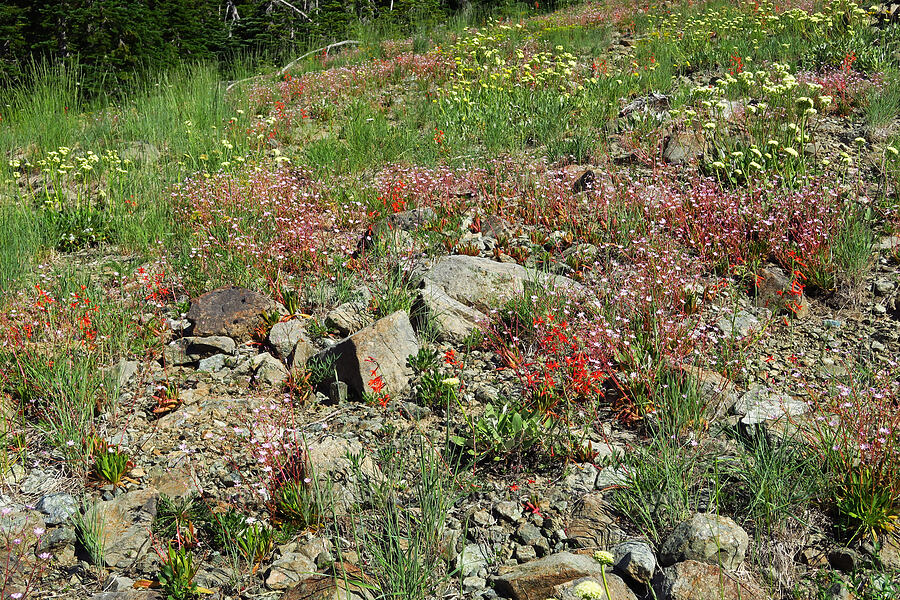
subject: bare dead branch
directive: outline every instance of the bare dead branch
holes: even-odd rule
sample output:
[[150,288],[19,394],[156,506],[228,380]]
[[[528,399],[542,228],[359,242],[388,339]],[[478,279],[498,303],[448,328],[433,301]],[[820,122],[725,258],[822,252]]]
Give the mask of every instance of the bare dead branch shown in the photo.
[[[280,77],[285,74],[298,63],[302,60],[313,55],[324,52],[326,56],[332,49],[351,44],[359,44],[362,42],[355,40],[344,40],[306,53],[287,64],[273,75]],[[237,85],[269,76],[273,74],[266,73],[235,81],[229,82],[226,87],[226,94],[232,90]]]

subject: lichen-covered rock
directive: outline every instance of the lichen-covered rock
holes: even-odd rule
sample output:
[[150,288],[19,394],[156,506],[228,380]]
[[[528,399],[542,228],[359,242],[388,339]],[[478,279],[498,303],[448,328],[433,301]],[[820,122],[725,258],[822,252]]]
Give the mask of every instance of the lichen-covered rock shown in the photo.
[[768,596],[759,585],[751,581],[742,581],[726,573],[718,566],[692,560],[686,560],[660,571],[654,581],[654,589],[658,600],[767,600]]
[[560,552],[543,558],[506,569],[501,569],[501,573],[494,580],[496,591],[502,595],[517,600],[545,600],[554,595],[556,587],[571,581],[587,577],[601,577],[601,564],[590,556],[573,554],[568,552]]
[[247,289],[236,287],[225,287],[204,294],[194,300],[186,316],[191,325],[189,334],[196,337],[215,336],[225,336],[244,343],[252,339],[257,329],[265,324],[267,314],[279,311],[279,306],[272,299]]
[[153,488],[145,488],[125,493],[109,501],[100,502],[91,509],[88,520],[95,519],[102,524],[101,538],[104,550],[103,556],[107,567],[125,569],[134,564],[147,553],[151,544],[150,534],[152,522],[156,515],[159,492]]
[[749,541],[748,534],[730,518],[709,513],[698,513],[689,519],[679,524],[663,544],[660,554],[660,565],[669,566],[681,561],[692,560],[720,566],[727,570],[734,570],[744,561]]

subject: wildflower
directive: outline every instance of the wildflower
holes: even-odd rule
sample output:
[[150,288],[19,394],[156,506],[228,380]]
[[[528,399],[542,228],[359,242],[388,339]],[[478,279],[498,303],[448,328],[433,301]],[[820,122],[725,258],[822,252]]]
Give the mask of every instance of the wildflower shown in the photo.
[[600,600],[606,597],[604,590],[602,585],[592,580],[588,580],[580,583],[573,590],[575,595],[586,600]]
[[791,147],[784,147],[784,152],[791,156],[791,157],[796,158],[800,155],[799,154],[796,149],[795,149]]
[[598,562],[605,565],[608,564],[613,564],[614,560],[614,557],[612,553],[605,551],[598,551],[593,552],[593,558]]
[[892,146],[888,146],[887,148],[886,146],[886,152],[889,153],[895,157],[897,157],[899,153],[897,148]]
[[442,384],[447,386],[450,387],[455,387],[459,385],[460,383],[460,379],[455,377],[450,377],[442,380]]

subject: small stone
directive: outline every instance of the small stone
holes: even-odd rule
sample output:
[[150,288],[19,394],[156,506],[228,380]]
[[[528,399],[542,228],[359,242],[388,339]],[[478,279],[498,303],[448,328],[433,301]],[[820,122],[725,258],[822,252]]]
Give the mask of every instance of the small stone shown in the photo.
[[225,368],[226,356],[223,354],[217,354],[199,361],[198,370],[202,372],[209,372],[211,373],[220,371]]
[[40,498],[36,506],[37,510],[43,513],[45,523],[52,526],[67,522],[79,509],[79,503],[75,498],[68,494],[60,492],[46,495]]
[[282,385],[288,378],[289,374],[283,363],[268,353],[263,353],[259,355],[258,365],[254,375],[256,383],[263,386],[274,387]]
[[533,546],[528,545],[516,544],[514,552],[514,558],[519,562],[527,562],[537,558],[537,554]]
[[463,579],[462,584],[462,593],[474,593],[487,587],[487,582],[484,578],[472,576]]
[[327,314],[324,321],[325,326],[338,331],[341,335],[346,336],[356,332],[370,325],[373,321],[371,314],[368,309],[368,302],[349,302],[336,307]]
[[833,568],[843,572],[849,573],[856,570],[860,563],[860,557],[857,552],[849,548],[834,548],[828,555],[828,562]]
[[880,279],[875,281],[873,285],[873,289],[876,295],[881,296],[887,296],[893,291],[896,286],[896,284],[892,281],[884,279]]
[[474,522],[478,525],[482,527],[487,527],[492,525],[495,523],[495,519],[490,515],[490,513],[484,510],[478,510],[473,513],[472,517]]
[[349,395],[349,389],[346,383],[341,381],[332,381],[329,387],[329,398],[331,402],[338,403],[347,402]]
[[467,544],[457,558],[457,567],[462,578],[477,574],[479,571],[487,566],[487,559],[484,555],[482,547],[477,544]]
[[498,503],[494,508],[494,512],[500,517],[510,522],[515,522],[519,520],[523,513],[521,505],[517,502],[509,501],[504,501]]
[[272,563],[265,580],[266,586],[274,590],[283,590],[304,580],[317,572],[316,565],[304,554],[293,552],[285,554]]
[[615,523],[615,519],[611,516],[612,509],[604,499],[604,495],[598,491],[584,496],[575,507],[567,530],[570,539],[574,540],[579,546],[587,548],[610,547],[625,540],[626,535]]
[[615,568],[627,575],[636,582],[645,585],[650,585],[656,568],[656,559],[648,543],[637,541],[629,541],[616,546],[613,551]]
[[755,425],[767,421],[780,419],[786,416],[795,416],[805,414],[808,409],[807,403],[797,400],[786,394],[775,392],[763,386],[755,385],[742,396],[733,408],[734,414],[741,416],[741,422],[747,425]]
[[540,543],[544,539],[539,529],[533,524],[528,522],[524,522],[516,529],[516,538],[522,543],[528,545],[535,545]]
[[[284,360],[290,359],[296,348],[298,343],[302,341],[309,345],[311,343],[306,336],[305,329],[302,322],[298,318],[285,321],[281,321],[273,325],[269,333],[269,342],[275,350],[277,355]],[[309,357],[304,357],[304,360]]]
[[744,338],[761,329],[761,322],[753,315],[745,310],[741,310],[733,315],[727,314],[719,318],[717,325],[724,335],[730,337],[734,336],[740,338]]

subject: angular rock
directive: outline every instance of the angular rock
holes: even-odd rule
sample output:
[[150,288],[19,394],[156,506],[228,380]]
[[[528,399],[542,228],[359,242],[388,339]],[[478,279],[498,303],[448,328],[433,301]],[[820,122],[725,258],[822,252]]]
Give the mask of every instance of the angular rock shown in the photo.
[[617,545],[613,551],[615,568],[639,584],[649,585],[652,581],[656,568],[656,558],[648,543],[640,541],[629,541]]
[[281,385],[289,378],[289,372],[283,363],[268,353],[262,353],[252,360],[255,365],[254,380],[258,385],[272,387],[276,387]]
[[100,592],[90,596],[91,600],[163,600],[164,596],[159,592],[152,590],[133,590],[111,591]]
[[379,320],[369,327],[359,331],[317,356],[336,355],[335,367],[339,378],[358,394],[372,394],[376,392],[371,385],[378,376],[383,384],[383,391],[394,398],[407,389],[412,372],[407,364],[408,356],[418,354],[419,344],[407,314],[401,310]]
[[197,484],[198,478],[191,464],[187,462],[187,456],[173,466],[158,467],[151,470],[148,483],[162,495],[172,498],[185,498],[200,491]]
[[342,304],[328,312],[325,318],[324,323],[326,327],[336,330],[342,335],[346,336],[358,331],[370,325],[373,321],[372,316],[368,309],[368,302],[356,301]]
[[661,548],[659,561],[662,566],[669,566],[681,561],[692,560],[718,565],[727,570],[735,570],[744,561],[749,541],[748,534],[730,518],[708,513],[698,513],[689,519],[680,523],[666,540]]
[[[303,342],[311,348],[311,342],[306,335],[302,320],[292,319],[287,321],[280,321],[273,326],[269,333],[269,342],[275,350],[278,357],[284,360],[290,359],[294,353],[298,345]],[[300,354],[305,353],[301,347]],[[308,356],[302,357],[304,361]]]
[[200,360],[197,367],[198,371],[211,373],[215,373],[221,371],[226,368],[227,357],[223,354],[215,354],[215,355]]
[[[307,442],[305,449],[306,462],[310,473],[315,475],[324,493],[331,493],[335,512],[342,515],[353,502],[357,500],[361,494],[359,490],[360,486],[366,487],[383,481],[383,476],[377,464],[363,451],[363,447],[358,441],[332,435],[327,435],[321,438]],[[363,456],[359,469],[364,481],[359,481],[348,455]]]
[[580,547],[591,548],[604,548],[612,546],[624,540],[626,536],[624,532],[616,526],[615,519],[611,516],[612,510],[608,503],[604,500],[602,493],[597,492],[586,495],[579,501],[574,510],[567,530],[569,537],[577,542]]
[[717,322],[717,326],[725,336],[743,338],[748,336],[761,330],[762,326],[758,318],[746,310],[741,310],[734,314],[725,314],[720,317]]
[[480,312],[452,298],[440,287],[425,278],[423,287],[420,292],[420,301],[426,310],[436,326],[440,339],[453,343],[462,343],[484,324],[488,321],[487,316]]
[[[578,579],[556,586],[553,591],[553,596],[559,600],[583,600],[587,598],[599,600],[638,600],[635,595],[621,578],[615,574],[608,572],[606,576],[606,584],[604,588],[603,579],[597,576]],[[605,595],[607,586],[609,590],[609,596]]]
[[317,569],[315,563],[303,554],[292,552],[283,555],[272,563],[265,580],[266,586],[275,590],[283,590],[309,578],[317,573]]
[[186,316],[191,323],[190,335],[199,337],[212,336],[225,336],[241,342],[246,342],[253,338],[257,329],[265,324],[267,313],[279,312],[279,306],[272,299],[247,289],[236,287],[225,287],[204,294],[194,300]]
[[787,394],[779,393],[760,385],[756,385],[743,394],[733,408],[734,414],[741,416],[741,422],[747,425],[755,425],[766,421],[777,420],[787,416],[796,416],[804,414],[809,410],[805,402],[795,399]]
[[519,520],[523,514],[522,507],[518,502],[510,501],[501,501],[494,507],[494,511],[497,515],[506,520],[513,523]]
[[711,420],[724,416],[731,410],[738,400],[734,383],[717,372],[706,370],[696,366],[688,366],[682,370],[696,387],[706,408],[707,418]]
[[518,600],[545,600],[554,595],[555,587],[568,582],[587,577],[601,577],[601,564],[590,556],[573,554],[568,552],[561,552],[540,559],[508,568],[501,568],[501,572],[494,580],[495,588],[500,595]]
[[582,494],[593,491],[595,487],[598,470],[593,464],[587,463],[575,463],[569,466],[569,472],[564,479],[563,484],[566,489],[576,494]]
[[44,495],[36,504],[36,509],[44,515],[44,520],[47,525],[58,525],[67,522],[79,509],[79,502],[72,496],[62,492]]
[[488,562],[483,548],[478,544],[467,544],[457,557],[456,566],[462,579],[477,574],[487,566]]
[[143,557],[149,549],[151,543],[150,536],[151,524],[156,515],[159,492],[151,487],[125,493],[109,501],[100,502],[91,509],[87,520],[97,519],[102,525],[101,539],[104,547],[104,560],[108,568],[126,569]]
[[686,560],[659,572],[654,581],[654,589],[658,600],[765,600],[769,597],[758,584],[748,581],[741,581],[725,572],[717,566],[692,560]]
[[800,284],[787,275],[782,269],[776,266],[769,266],[758,271],[755,281],[755,296],[754,301],[757,306],[768,308],[774,312],[786,312],[791,313],[800,318],[807,316],[809,312],[809,306]]
[[688,131],[680,131],[671,135],[665,140],[663,152],[663,157],[667,163],[678,165],[682,165],[690,163],[698,159],[703,156],[705,147],[702,139],[698,134]]
[[295,367],[305,367],[307,362],[317,351],[310,339],[304,336],[304,337],[298,340],[290,356],[290,364]]
[[115,365],[105,370],[105,374],[109,377],[117,389],[121,389],[131,381],[137,373],[140,365],[137,361],[129,361],[123,358]]

